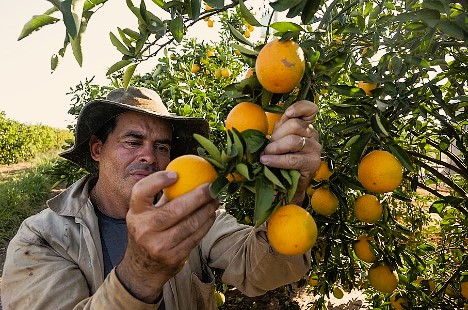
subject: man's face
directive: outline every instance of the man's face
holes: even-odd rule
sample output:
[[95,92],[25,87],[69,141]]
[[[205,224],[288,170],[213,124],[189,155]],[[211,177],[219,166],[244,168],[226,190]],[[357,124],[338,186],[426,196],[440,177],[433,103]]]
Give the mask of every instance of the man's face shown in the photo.
[[167,121],[146,115],[134,112],[127,112],[117,117],[115,129],[110,134],[104,144],[94,136],[91,140],[91,151],[94,159],[99,162],[99,182],[106,186],[106,189],[125,199],[129,199],[133,185],[139,180],[156,171],[164,170],[170,161],[170,148],[172,140],[172,130],[171,126]]

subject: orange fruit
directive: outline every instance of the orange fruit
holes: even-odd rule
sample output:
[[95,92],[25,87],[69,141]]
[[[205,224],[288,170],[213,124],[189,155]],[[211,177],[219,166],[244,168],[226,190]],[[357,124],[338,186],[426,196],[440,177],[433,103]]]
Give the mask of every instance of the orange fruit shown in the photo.
[[196,74],[198,71],[199,73],[200,67],[198,64],[194,63],[191,68],[191,72]]
[[211,183],[217,178],[217,173],[213,166],[206,160],[200,156],[192,155],[182,155],[172,160],[166,167],[166,171],[174,171],[178,173],[178,178],[176,182],[163,190],[164,193],[169,200],[171,200],[190,191],[203,184],[207,183]]
[[318,281],[317,276],[311,276],[309,279],[308,284],[311,286],[317,286],[319,282]]
[[315,191],[315,188],[313,186],[315,185],[311,184],[307,187],[306,192],[309,197],[311,197]]
[[328,181],[330,176],[332,175],[332,172],[330,170],[326,161],[321,161],[320,165],[314,177],[314,180],[317,181]]
[[248,30],[251,32],[255,31],[254,30],[254,27],[251,25],[247,25]]
[[261,106],[251,102],[241,102],[236,105],[229,113],[226,119],[226,129],[230,129],[235,128],[240,132],[250,129],[254,129],[260,131],[265,134],[267,134],[268,128],[268,121],[265,112]]
[[253,68],[249,68],[247,72],[246,71],[245,79],[250,78],[252,75],[253,77],[254,72],[255,72]]
[[399,187],[402,181],[402,166],[398,159],[389,152],[381,150],[375,150],[366,155],[361,161],[358,166],[358,178],[364,188],[370,191],[378,193],[383,193],[390,192]]
[[244,36],[247,38],[250,38],[250,31],[249,30],[245,30],[244,32]]
[[338,299],[342,299],[344,296],[344,291],[339,287],[334,287],[333,290],[333,296]]
[[238,55],[242,55],[241,54],[240,50],[236,49],[237,50],[234,50],[235,55],[240,56]]
[[211,57],[215,56],[214,52],[212,50],[209,50],[208,52],[207,50],[206,57]]
[[374,254],[368,241],[368,239],[366,235],[362,235],[358,237],[358,241],[353,244],[353,248],[355,253],[358,258],[365,262],[369,263],[373,263],[377,261],[377,258]]
[[223,68],[221,71],[222,77],[226,78],[230,77],[231,73],[231,71],[227,68]]
[[378,87],[376,83],[368,83],[361,81],[358,82],[358,87],[364,90],[367,96],[372,96],[372,92],[371,91]]
[[391,293],[397,288],[399,280],[398,275],[395,271],[392,271],[390,267],[384,263],[378,264],[380,263],[374,263],[371,267],[368,272],[368,279],[371,286],[375,289],[383,293]]
[[353,208],[354,214],[358,220],[363,222],[372,224],[378,221],[381,217],[383,212],[383,208],[376,196],[370,194],[366,194],[361,196],[356,199]]
[[280,120],[283,114],[281,113],[265,112],[267,117],[268,125],[268,129],[267,134],[270,135],[272,134],[276,123]]
[[311,249],[315,243],[317,238],[317,227],[315,221],[309,212],[297,205],[291,204],[277,208],[272,214],[269,219],[267,227],[267,233],[268,239],[271,245],[278,253],[286,255],[299,255],[303,254]]
[[328,216],[332,214],[337,210],[339,202],[336,196],[331,192],[329,188],[323,188],[323,187],[315,190],[312,195],[310,203],[314,211],[321,215]]
[[232,172],[234,173],[230,173],[227,177],[227,178],[229,182],[236,181],[240,181],[245,179],[245,177],[239,173],[237,172]]
[[395,294],[392,294],[390,298],[390,303],[392,308],[398,310],[403,310],[407,309],[408,304],[406,298],[405,298],[401,296],[397,296],[396,292]]
[[273,40],[264,46],[258,54],[255,67],[255,71],[260,84],[267,90],[273,93],[286,93],[291,91],[298,85],[301,80],[305,70],[305,65],[304,54],[301,48],[296,42],[291,40],[285,41]]
[[214,73],[216,78],[219,79],[222,77],[222,70],[221,68],[217,68]]
[[210,19],[207,21],[208,28],[209,26],[210,28],[214,26],[214,21]]
[[208,11],[212,10],[214,8],[209,5],[207,3],[205,6],[205,10]]

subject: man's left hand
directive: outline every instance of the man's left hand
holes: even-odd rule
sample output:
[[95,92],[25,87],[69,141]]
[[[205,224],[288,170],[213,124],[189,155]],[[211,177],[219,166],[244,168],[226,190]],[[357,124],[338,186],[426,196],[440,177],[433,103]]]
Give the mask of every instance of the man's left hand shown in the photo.
[[321,146],[318,140],[318,133],[313,127],[311,123],[315,118],[318,111],[317,106],[312,102],[304,100],[295,103],[288,107],[283,115],[276,125],[270,139],[270,143],[264,148],[264,153],[261,157],[261,162],[271,167],[286,169],[294,169],[299,171],[301,175],[299,181],[296,193],[292,201],[294,203],[301,205],[307,188],[315,174],[320,164]]

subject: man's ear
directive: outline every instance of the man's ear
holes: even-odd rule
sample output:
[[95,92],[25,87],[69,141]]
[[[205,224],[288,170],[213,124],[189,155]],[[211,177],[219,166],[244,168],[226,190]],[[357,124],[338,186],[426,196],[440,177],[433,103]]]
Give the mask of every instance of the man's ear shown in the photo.
[[89,143],[90,152],[91,156],[95,161],[99,161],[101,149],[102,149],[102,141],[94,135],[93,134],[90,138]]

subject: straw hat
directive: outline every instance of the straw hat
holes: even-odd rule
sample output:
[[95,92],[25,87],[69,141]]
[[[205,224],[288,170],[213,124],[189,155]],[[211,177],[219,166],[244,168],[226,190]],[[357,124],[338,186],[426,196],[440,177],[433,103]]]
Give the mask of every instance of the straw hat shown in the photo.
[[173,139],[171,149],[171,158],[190,153],[195,154],[198,143],[193,137],[193,133],[197,133],[207,137],[209,133],[209,126],[206,120],[202,118],[184,117],[169,113],[158,94],[152,90],[144,88],[136,88],[130,87],[126,90],[122,89],[116,89],[110,92],[105,99],[99,100],[94,100],[86,104],[81,111],[77,121],[74,146],[59,155],[73,162],[83,168],[92,173],[97,172],[98,165],[90,155],[89,146],[89,140],[92,134],[96,133],[109,120],[125,112],[134,111],[164,119],[171,123],[173,128]]

